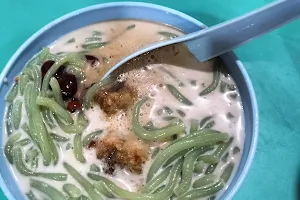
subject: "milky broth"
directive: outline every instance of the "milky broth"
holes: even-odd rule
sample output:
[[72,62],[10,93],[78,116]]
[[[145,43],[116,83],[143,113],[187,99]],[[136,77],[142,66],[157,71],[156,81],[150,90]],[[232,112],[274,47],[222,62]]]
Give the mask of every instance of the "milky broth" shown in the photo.
[[[107,70],[112,66],[127,56],[141,48],[153,43],[160,41],[167,40],[168,38],[164,36],[156,33],[162,31],[166,31],[174,33],[178,35],[182,35],[181,32],[171,27],[145,21],[125,20],[121,20],[119,21],[109,21],[97,24],[90,25],[72,32],[64,36],[55,42],[50,46],[51,52],[55,53],[64,52],[76,52],[85,50],[81,46],[84,42],[86,37],[91,37],[93,31],[100,31],[106,34],[101,35],[103,41],[110,41],[110,44],[102,48],[92,50],[92,54],[108,59],[108,61],[104,62],[100,59],[101,68],[94,78],[94,71],[88,71],[89,79],[98,80],[99,76],[104,75]],[[127,27],[134,24],[135,28],[131,30],[125,31]],[[68,40],[73,39],[71,38],[76,38],[76,42],[72,43],[66,44]]]
[[[166,106],[173,110],[172,116],[181,118],[186,126],[186,132],[189,133],[190,121],[194,119],[201,120],[208,116],[212,116],[215,123],[213,129],[228,133],[234,139],[228,150],[229,154],[226,161],[220,161],[214,173],[220,177],[225,165],[231,161],[235,162],[235,171],[238,165],[242,152],[233,155],[232,150],[236,145],[242,151],[244,139],[244,123],[242,105],[237,90],[233,91],[228,90],[224,93],[220,93],[220,83],[215,91],[203,96],[199,96],[200,92],[210,85],[212,81],[212,61],[201,63],[196,60],[186,47],[179,45],[162,48],[153,53],[146,54],[135,60],[127,62],[117,73],[122,73],[122,77],[130,87],[136,88],[139,97],[148,97],[149,101],[142,107],[142,115],[140,119],[142,124],[152,121],[156,127],[166,126],[168,122],[163,118],[170,115],[160,113],[161,108]],[[87,37],[91,37],[93,31],[102,31],[101,42],[112,41],[102,48],[90,50],[89,54],[98,56],[100,68],[87,68],[85,73],[89,80],[84,83],[88,85],[99,80],[107,70],[120,60],[144,46],[159,41],[169,39],[168,37],[158,34],[159,31],[165,31],[181,35],[180,31],[171,27],[145,21],[125,20],[103,22],[87,26],[67,34],[50,45],[51,53],[85,51],[81,46]],[[131,129],[132,110],[118,112],[117,114],[107,118],[97,104],[90,109],[84,111],[90,123],[83,133],[83,137],[95,130],[104,130],[100,137],[105,137],[108,133],[108,128],[113,127],[114,131],[121,137],[130,137],[137,139]],[[73,141],[73,135],[67,135],[59,128],[55,128],[50,131],[62,136],[66,136],[70,138],[69,142],[61,143],[59,147],[59,161],[57,165],[44,167],[41,158],[37,171],[46,172],[56,172],[67,173],[62,163],[67,162],[85,176],[90,170],[90,165],[94,163],[103,168],[103,162],[97,158],[94,149],[84,149],[84,155],[87,162],[83,164],[76,160],[72,148],[66,151],[66,146]],[[146,174],[153,160],[149,159],[144,165],[142,174],[136,175],[125,169],[117,168],[113,176],[100,173],[111,180],[124,189],[135,192],[139,192],[145,182]],[[176,99],[166,88],[165,84],[173,85],[188,99],[192,102],[193,106],[186,106]],[[22,176],[12,164],[11,168],[21,189],[26,194],[29,190],[29,177]],[[68,182],[83,188],[69,175],[67,181],[62,182],[36,178],[46,182],[62,191],[62,185]],[[144,144],[151,150],[157,147],[165,148],[171,142],[145,142]],[[221,74],[221,80],[228,84],[235,85],[234,81],[231,77]],[[24,104],[23,107],[23,115],[21,123],[27,122]],[[48,198],[43,194],[36,192],[40,199]],[[125,29],[135,23],[134,29],[127,30]],[[27,145],[22,152],[26,152],[32,145]],[[22,138],[27,136],[25,132],[21,130]],[[193,177],[194,180],[204,175],[200,174]],[[75,42],[67,43],[71,38],[75,38]],[[179,116],[181,111],[185,113],[184,117]],[[3,134],[5,142],[8,134]],[[88,196],[82,188],[82,193]],[[232,116],[228,118],[229,112]],[[207,154],[214,152],[210,150]],[[218,195],[223,194],[219,191]]]

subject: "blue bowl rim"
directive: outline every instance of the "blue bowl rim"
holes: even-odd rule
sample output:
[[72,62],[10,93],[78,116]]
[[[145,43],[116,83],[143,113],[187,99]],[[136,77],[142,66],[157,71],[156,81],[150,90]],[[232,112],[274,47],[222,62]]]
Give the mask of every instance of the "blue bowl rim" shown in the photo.
[[[108,7],[121,6],[132,6],[149,8],[153,8],[170,13],[177,15],[190,21],[202,27],[206,27],[204,24],[194,18],[179,11],[167,7],[149,3],[137,2],[115,2],[99,4],[90,6],[80,9],[74,11],[60,17],[44,26],[23,43],[13,55],[4,68],[0,76],[0,85],[2,85],[5,79],[8,72],[13,65],[12,65],[18,58],[27,46],[37,38],[44,32],[59,23],[65,20],[73,17],[82,13],[88,12],[92,10],[104,8]],[[228,199],[232,199],[242,184],[249,171],[251,165],[253,161],[257,145],[258,137],[259,118],[258,113],[258,109],[255,92],[250,78],[243,64],[233,52],[227,52],[230,54],[236,59],[236,63],[238,67],[239,67],[244,78],[249,91],[251,103],[251,108],[253,112],[253,122],[252,127],[253,131],[253,135],[247,160],[241,174],[238,178],[236,183],[229,192],[226,198]],[[6,197],[10,200],[15,200],[15,199],[9,190],[4,181],[0,173],[0,187]]]

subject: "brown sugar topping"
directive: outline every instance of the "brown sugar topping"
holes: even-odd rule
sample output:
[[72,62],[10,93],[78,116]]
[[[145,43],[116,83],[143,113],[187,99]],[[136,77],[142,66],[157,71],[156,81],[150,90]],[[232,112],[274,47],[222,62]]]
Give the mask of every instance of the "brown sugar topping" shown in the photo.
[[131,107],[132,107],[137,98],[137,91],[132,88],[128,87],[130,86],[123,85],[122,87],[114,91],[102,92],[95,94],[94,99],[94,100],[106,114],[110,116],[116,113],[117,111],[122,110],[126,110]]
[[142,173],[143,164],[148,160],[149,154],[148,148],[144,148],[146,146],[135,139],[131,138],[122,139],[119,137],[112,134],[108,134],[108,135],[98,141],[96,150],[97,158],[103,160],[107,166],[103,171],[108,174],[113,174],[115,170],[116,164],[122,168],[126,168],[133,173],[138,174]]

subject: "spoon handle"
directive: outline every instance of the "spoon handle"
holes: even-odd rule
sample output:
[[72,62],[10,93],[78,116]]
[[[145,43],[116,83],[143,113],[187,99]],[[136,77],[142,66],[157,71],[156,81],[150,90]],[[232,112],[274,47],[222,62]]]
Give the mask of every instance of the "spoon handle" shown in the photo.
[[273,3],[267,5],[259,9],[242,16],[226,22],[216,25],[204,30],[197,33],[197,36],[193,34],[193,36],[185,42],[189,47],[192,51],[197,52],[196,57],[201,61],[206,61],[214,57],[218,56],[235,48],[250,40],[279,27],[293,20],[300,16],[300,0],[285,0],[281,1],[277,1]]

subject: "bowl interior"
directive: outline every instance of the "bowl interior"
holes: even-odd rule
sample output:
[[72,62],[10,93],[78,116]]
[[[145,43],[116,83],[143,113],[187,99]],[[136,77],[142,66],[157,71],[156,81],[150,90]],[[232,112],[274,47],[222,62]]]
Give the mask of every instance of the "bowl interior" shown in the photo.
[[[82,9],[74,12],[58,19],[43,28],[24,43],[11,59],[6,66],[0,77],[0,121],[3,122],[5,107],[4,97],[12,84],[15,76],[19,74],[27,61],[45,46],[47,46],[63,35],[84,26],[101,21],[127,18],[148,20],[173,26],[178,28],[187,33],[195,32],[206,27],[203,24],[188,16],[177,11],[167,8],[150,4],[140,3],[123,3],[115,3],[103,4]],[[220,199],[229,199],[233,197],[247,173],[253,157],[256,145],[257,133],[257,113],[256,102],[252,86],[249,78],[243,66],[232,52],[223,55],[222,58],[232,75],[238,86],[243,104],[245,124],[245,136],[244,149],[241,161],[237,171],[226,192],[222,195]],[[24,199],[24,195],[20,191],[7,163],[3,151],[1,151],[0,162],[0,186],[8,199]],[[0,136],[0,144],[3,145],[2,136]],[[3,133],[4,126],[1,126],[1,132]]]

